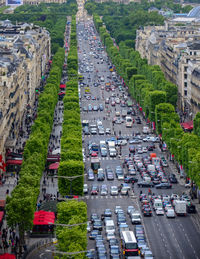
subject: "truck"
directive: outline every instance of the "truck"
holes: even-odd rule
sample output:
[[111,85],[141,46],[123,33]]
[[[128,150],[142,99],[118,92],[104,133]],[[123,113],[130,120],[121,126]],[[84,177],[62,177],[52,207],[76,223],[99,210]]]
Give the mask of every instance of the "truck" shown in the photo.
[[115,233],[115,227],[114,222],[111,218],[110,220],[106,220],[105,224],[106,228],[106,233]]
[[182,216],[186,216],[186,201],[179,200],[175,200],[174,203],[175,213],[179,216],[184,215]]

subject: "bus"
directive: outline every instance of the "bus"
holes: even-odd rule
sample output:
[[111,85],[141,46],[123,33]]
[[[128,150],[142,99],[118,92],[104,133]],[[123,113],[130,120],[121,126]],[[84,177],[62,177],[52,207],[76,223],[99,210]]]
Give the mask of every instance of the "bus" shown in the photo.
[[130,256],[136,256],[140,255],[140,250],[139,252],[137,241],[133,231],[122,231],[121,234],[121,246],[122,250],[123,258],[128,258]]
[[92,157],[91,160],[91,168],[93,169],[94,173],[97,173],[99,168],[100,168],[100,161],[98,157]]

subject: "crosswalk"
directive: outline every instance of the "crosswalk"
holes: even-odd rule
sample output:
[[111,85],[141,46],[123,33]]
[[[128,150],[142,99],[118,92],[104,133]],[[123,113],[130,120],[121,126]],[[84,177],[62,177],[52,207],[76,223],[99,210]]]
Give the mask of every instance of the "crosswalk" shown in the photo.
[[122,196],[124,195],[112,196],[107,196],[109,195],[105,196],[97,196],[99,195],[93,196],[92,195],[90,196],[88,195],[83,197],[87,200],[92,199],[90,200],[103,199],[122,199],[126,198],[125,199],[129,198],[133,198],[134,199],[138,197],[133,195],[125,196],[127,195]]
[[[119,160],[119,158],[117,157],[98,157],[99,159],[99,161],[105,161],[108,160],[106,161],[111,160]],[[91,161],[91,157],[89,157],[88,156],[87,161]]]

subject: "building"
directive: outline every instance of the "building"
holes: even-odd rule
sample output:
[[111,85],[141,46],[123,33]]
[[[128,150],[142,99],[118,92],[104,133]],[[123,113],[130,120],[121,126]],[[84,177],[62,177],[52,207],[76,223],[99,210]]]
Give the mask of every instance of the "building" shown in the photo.
[[37,5],[41,3],[57,3],[61,4],[66,2],[66,0],[23,0],[23,4]]
[[[137,31],[136,42],[136,50],[140,52],[142,58],[147,58],[149,65],[159,65],[164,73],[166,79],[177,85],[178,89],[179,99],[178,105],[182,111],[186,111],[190,114],[195,113],[200,110],[199,102],[197,96],[193,96],[193,91],[194,89],[196,94],[197,92],[191,82],[196,81],[197,79],[188,79],[188,72],[190,68],[190,73],[193,78],[193,72],[191,69],[195,67],[191,65],[189,69],[189,62],[191,61],[196,67],[200,62],[200,8],[197,8],[199,12],[189,12],[192,13],[198,13],[197,17],[189,16],[184,20],[186,18],[178,18],[167,20],[164,26],[149,26]],[[177,19],[181,19],[182,23],[177,23]],[[195,106],[195,102],[198,104]]]
[[7,20],[2,22],[0,29],[0,106],[0,154],[5,154],[6,148],[11,148],[15,147],[16,138],[17,138],[24,114],[27,110],[27,107],[31,107],[35,100],[35,89],[40,86],[41,78],[45,73],[46,69],[46,65],[48,62],[51,54],[50,43],[50,36],[48,31],[32,24],[25,24],[13,25]]

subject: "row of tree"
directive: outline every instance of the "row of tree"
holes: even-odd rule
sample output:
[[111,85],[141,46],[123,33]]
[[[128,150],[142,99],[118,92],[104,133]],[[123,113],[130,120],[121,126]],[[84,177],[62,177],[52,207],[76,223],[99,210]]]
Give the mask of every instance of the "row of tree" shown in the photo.
[[[58,250],[64,252],[69,252],[73,253],[82,251],[86,251],[87,247],[87,232],[86,228],[87,224],[81,224],[87,222],[87,207],[86,203],[82,201],[72,200],[73,201],[62,202],[58,204],[57,224],[65,224],[69,226],[60,226],[56,226],[56,234],[58,241]],[[86,259],[85,253],[79,253],[73,255],[58,257],[57,256],[54,258],[61,258]],[[76,225],[74,226],[70,226],[71,225]]]
[[59,178],[58,184],[60,193],[63,195],[82,195],[83,190],[84,172],[84,166],[82,152],[82,128],[81,124],[80,111],[78,91],[78,59],[77,50],[76,27],[76,19],[73,15],[71,24],[70,47],[67,60],[67,69],[68,79],[65,96],[63,100],[64,104],[63,131],[61,141],[61,160],[58,172],[59,176],[66,176],[71,178],[69,179],[63,178]]
[[20,237],[20,242],[24,243],[24,232],[28,230],[32,229],[34,214],[38,197],[40,190],[40,180],[45,166],[47,155],[49,140],[52,129],[55,108],[57,101],[59,88],[64,60],[64,49],[60,48],[54,56],[50,73],[45,87],[43,93],[39,97],[37,117],[31,129],[31,133],[28,141],[27,141],[24,149],[22,166],[20,172],[20,179],[18,184],[12,192],[11,197],[7,197],[6,206],[7,222],[9,226],[15,229],[18,225]]
[[179,117],[175,111],[175,107],[177,100],[177,87],[165,79],[164,75],[159,66],[152,66],[147,64],[147,60],[141,58],[139,53],[133,49],[127,46],[126,42],[121,42],[118,48],[113,42],[113,40],[103,24],[99,16],[93,15],[94,21],[97,30],[100,34],[101,40],[105,44],[107,52],[112,62],[115,66],[117,71],[124,80],[129,90],[130,95],[135,99],[146,117],[152,122],[155,123],[157,133],[162,135],[162,139],[166,142],[168,148],[180,165],[182,165],[190,178],[200,187],[200,178],[198,170],[198,166],[200,166],[200,141],[199,132],[200,116],[197,114],[195,121],[195,129],[194,133],[185,133],[181,127],[179,121]]
[[62,4],[52,3],[42,3],[38,5],[32,6],[34,5],[21,5],[15,9],[13,14],[0,14],[0,20],[10,19],[13,23],[22,22],[33,23],[41,27],[45,27],[50,33],[51,39],[51,49],[53,54],[55,54],[59,47],[63,47],[64,39],[64,34],[66,22],[66,17],[76,13],[77,11],[77,4],[75,0],[68,0],[67,2]]

